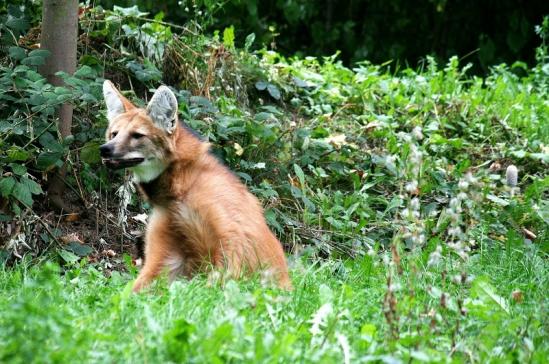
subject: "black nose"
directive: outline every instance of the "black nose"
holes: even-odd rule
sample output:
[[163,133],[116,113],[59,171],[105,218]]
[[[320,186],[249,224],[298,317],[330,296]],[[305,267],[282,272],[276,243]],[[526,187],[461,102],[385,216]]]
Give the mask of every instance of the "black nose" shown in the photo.
[[108,143],[106,144],[104,144],[99,147],[101,157],[108,158],[106,157],[111,157],[113,153],[114,147],[113,145],[109,145]]

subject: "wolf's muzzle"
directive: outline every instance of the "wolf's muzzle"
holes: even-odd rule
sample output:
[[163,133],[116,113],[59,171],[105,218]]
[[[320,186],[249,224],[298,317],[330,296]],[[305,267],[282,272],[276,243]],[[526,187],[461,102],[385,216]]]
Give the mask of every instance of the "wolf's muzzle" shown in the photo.
[[101,145],[99,148],[101,157],[104,158],[109,158],[113,156],[114,146],[114,145],[106,143],[106,144]]

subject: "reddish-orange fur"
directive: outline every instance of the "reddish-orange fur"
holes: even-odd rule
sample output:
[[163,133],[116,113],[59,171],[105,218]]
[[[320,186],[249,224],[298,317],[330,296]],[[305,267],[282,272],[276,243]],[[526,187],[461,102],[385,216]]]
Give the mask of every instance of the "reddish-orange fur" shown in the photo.
[[[210,266],[227,270],[234,278],[246,273],[261,270],[269,271],[280,287],[291,288],[286,262],[281,244],[267,226],[260,203],[234,175],[209,153],[209,145],[199,139],[176,121],[175,131],[170,135],[153,123],[145,110],[136,108],[120,95],[126,111],[111,122],[107,132],[107,140],[115,128],[118,133],[129,133],[138,128],[151,142],[148,148],[162,154],[168,167],[159,177],[147,183],[139,183],[139,189],[154,207],[147,227],[144,265],[133,287],[138,292],[166,269],[172,278],[180,273],[188,277]],[[131,151],[136,141],[124,140],[121,135],[120,147]]]

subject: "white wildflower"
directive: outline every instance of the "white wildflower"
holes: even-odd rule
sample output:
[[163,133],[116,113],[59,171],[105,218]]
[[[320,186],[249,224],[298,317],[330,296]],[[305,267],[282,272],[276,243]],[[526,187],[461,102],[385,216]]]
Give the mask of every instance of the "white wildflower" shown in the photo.
[[399,283],[394,282],[389,285],[388,290],[390,292],[395,292],[400,290],[401,288],[401,284]]
[[320,307],[314,314],[312,318],[309,322],[313,323],[312,324],[310,331],[313,336],[321,334],[323,331],[321,327],[326,326],[329,315],[332,314],[333,310],[332,304],[328,302]]
[[449,205],[451,210],[456,211],[454,212],[459,212],[461,209],[461,202],[460,200],[456,198],[452,198],[450,201]]
[[509,165],[506,170],[506,181],[508,186],[510,187],[514,187],[517,185],[518,179],[518,170],[516,166],[514,165]]
[[452,227],[448,229],[448,234],[451,236],[456,236],[456,237],[461,235],[462,233],[461,228],[458,226],[454,227]]
[[416,140],[422,140],[423,138],[422,128],[419,126],[417,126],[413,129],[412,134]]
[[418,166],[421,162],[422,156],[423,155],[422,153],[415,144],[411,144],[410,147],[410,160],[414,165]]
[[467,190],[469,187],[469,182],[468,182],[465,180],[460,180],[458,184],[459,189],[463,191]]
[[474,178],[471,172],[468,172],[465,176],[465,180],[470,184],[475,184],[477,181],[475,177]]
[[440,262],[442,258],[442,249],[440,245],[437,245],[436,249],[429,255],[429,257],[427,265],[430,267],[436,266],[439,265]]
[[414,180],[406,184],[405,189],[407,192],[412,193],[416,191],[418,187],[418,182]]
[[400,139],[406,142],[410,142],[412,140],[412,136],[409,134],[404,132],[401,132],[397,133],[397,135]]
[[344,364],[350,364],[351,351],[350,347],[349,342],[346,336],[340,333],[336,333],[336,336],[339,343],[342,349],[344,361]]

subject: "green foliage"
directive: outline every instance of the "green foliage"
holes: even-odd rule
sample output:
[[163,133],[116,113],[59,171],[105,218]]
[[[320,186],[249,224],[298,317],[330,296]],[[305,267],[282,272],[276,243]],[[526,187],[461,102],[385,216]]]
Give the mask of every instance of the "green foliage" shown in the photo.
[[547,15],[548,9],[544,0],[531,0],[526,7],[517,7],[514,1],[487,1],[479,3],[473,0],[462,1],[432,0],[419,3],[402,0],[385,1],[381,0],[261,0],[216,1],[188,0],[175,2],[159,2],[148,0],[127,0],[119,1],[103,0],[98,3],[110,9],[114,4],[127,6],[136,5],[153,13],[162,12],[168,21],[180,24],[194,21],[208,32],[233,26],[241,43],[247,34],[254,33],[260,46],[266,45],[286,55],[321,56],[338,52],[347,65],[367,59],[375,63],[393,61],[396,69],[410,65],[414,67],[423,63],[426,55],[431,55],[441,62],[454,55],[474,61],[473,72],[485,74],[489,72],[489,67],[504,62],[511,63],[517,60],[525,61],[531,66],[535,63],[534,50],[538,43],[533,27],[540,23],[543,15]]
[[0,67],[0,100],[4,106],[0,112],[0,166],[0,174],[4,175],[1,193],[3,197],[12,199],[12,210],[17,213],[22,206],[30,206],[34,203],[32,195],[42,194],[42,189],[36,181],[38,172],[46,172],[61,165],[66,158],[75,138],[59,139],[54,116],[55,111],[62,103],[71,102],[81,108],[89,107],[91,102],[96,104],[100,96],[100,84],[96,72],[86,66],[82,66],[73,76],[61,75],[66,83],[67,87],[53,87],[37,71],[36,67],[42,64],[50,52],[43,50],[35,50],[28,52],[22,48],[11,46],[9,50],[10,60],[8,65]]
[[[383,301],[386,290],[385,278],[389,269],[378,256],[361,258],[351,261],[329,261],[311,266],[298,260],[294,262],[293,274],[294,292],[282,292],[262,285],[259,278],[239,282],[227,281],[223,287],[209,286],[206,277],[177,281],[167,288],[166,281],[159,282],[147,293],[132,296],[127,289],[135,274],[113,272],[107,278],[104,265],[84,263],[63,269],[50,263],[27,269],[22,265],[15,269],[0,272],[0,362],[70,362],[76,357],[85,362],[138,362],[144,359],[153,362],[375,362],[383,361],[466,362],[544,362],[549,352],[546,319],[542,307],[547,304],[548,274],[547,261],[538,257],[535,251],[505,253],[498,249],[486,249],[465,267],[474,278],[468,284],[455,283],[452,277],[461,270],[452,264],[433,270],[423,267],[420,255],[404,257],[405,277],[411,277],[409,285],[393,288],[402,293],[414,292],[397,303],[403,312],[395,326],[400,334],[395,338],[384,319]],[[414,267],[421,273],[413,278],[410,268]]]
[[[136,8],[115,8],[112,12],[90,7],[80,21],[85,35],[79,69],[73,76],[64,75],[66,87],[52,87],[35,71],[48,52],[12,45],[7,48],[0,72],[0,98],[8,106],[0,111],[2,194],[16,214],[40,192],[41,176],[68,159],[70,167],[84,172],[81,180],[88,194],[98,188],[106,171],[96,168],[100,160],[97,149],[103,137],[105,122],[100,90],[102,73],[121,84],[123,90],[130,87],[142,98],[162,80],[176,88],[184,121],[212,142],[214,149],[266,204],[268,221],[294,248],[311,247],[320,254],[360,255],[375,245],[386,247],[401,236],[396,226],[404,228],[410,222],[398,216],[411,200],[403,194],[407,183],[416,182],[425,233],[443,239],[448,225],[444,212],[452,197],[459,195],[458,181],[472,170],[483,186],[479,193],[487,198],[468,209],[478,223],[461,227],[473,234],[481,227],[489,231],[486,241],[497,242],[496,236],[530,229],[543,241],[549,233],[543,217],[547,188],[540,185],[541,192],[510,198],[501,177],[503,165],[518,164],[521,175],[520,189],[540,180],[546,167],[549,140],[547,95],[548,91],[543,62],[519,78],[513,69],[522,65],[494,67],[486,78],[466,76],[470,65],[462,65],[454,56],[442,67],[430,56],[424,69],[406,69],[394,75],[388,68],[363,62],[350,70],[336,57],[288,59],[273,51],[245,52],[234,46],[239,42],[237,29],[229,28],[211,39],[200,34],[198,28],[183,28],[176,38],[161,14],[153,18]],[[74,136],[61,141],[57,134],[53,111],[64,101],[76,105]],[[409,158],[413,147],[424,157],[417,167],[419,175],[410,175],[414,163]],[[497,219],[502,205],[510,219]],[[248,49],[255,36],[245,38]]]

